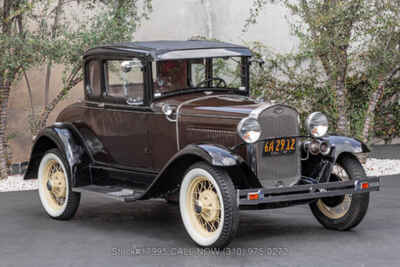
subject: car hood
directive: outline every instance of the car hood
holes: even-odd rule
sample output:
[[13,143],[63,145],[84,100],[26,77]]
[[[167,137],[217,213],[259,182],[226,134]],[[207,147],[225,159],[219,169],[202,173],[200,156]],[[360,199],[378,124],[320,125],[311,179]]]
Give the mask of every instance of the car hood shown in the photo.
[[255,109],[262,105],[262,103],[258,103],[255,101],[247,97],[238,95],[216,95],[212,96],[203,96],[187,100],[180,103],[178,112],[182,115],[209,116],[225,116],[241,118],[246,117],[251,112]]

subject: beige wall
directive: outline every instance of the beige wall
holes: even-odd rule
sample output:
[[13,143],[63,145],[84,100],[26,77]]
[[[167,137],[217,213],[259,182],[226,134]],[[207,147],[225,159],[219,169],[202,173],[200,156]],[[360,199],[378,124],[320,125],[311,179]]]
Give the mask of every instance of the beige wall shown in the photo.
[[[9,113],[8,134],[14,136],[9,142],[12,149],[13,157],[13,162],[20,162],[28,159],[31,147],[32,139],[29,128],[28,116],[30,113],[30,105],[26,83],[24,79],[21,79],[11,91],[9,107]],[[38,70],[27,72],[33,89],[33,101],[35,109],[39,110],[42,106],[44,102],[44,75],[45,73],[43,69],[36,69]],[[62,101],[50,115],[49,124],[53,123],[58,113],[65,107],[83,96],[82,85],[77,85],[71,92],[64,101]],[[51,85],[50,100],[56,95],[62,84],[62,66],[57,66],[54,70],[51,81]]]
[[[288,14],[285,8],[277,4],[269,4],[261,14],[258,20],[258,24],[251,26],[248,32],[243,33],[242,29],[246,19],[248,18],[252,0],[153,0],[154,10],[150,17],[151,19],[143,23],[142,27],[138,30],[135,36],[137,40],[180,39],[187,39],[195,35],[199,35],[216,38],[225,41],[239,43],[255,41],[261,41],[269,46],[273,51],[286,52],[296,47],[296,39],[290,35],[290,30],[286,18]],[[207,3],[211,7],[207,10]]]
[[[295,48],[296,44],[289,32],[289,28],[285,18],[286,14],[285,9],[278,5],[269,5],[261,15],[258,24],[251,26],[247,33],[242,33],[242,29],[252,1],[226,0],[153,0],[154,10],[149,20],[144,22],[135,35],[136,40],[180,39],[184,40],[196,35],[206,36],[229,42],[240,43],[255,41],[261,41],[266,44],[274,51],[285,52]],[[10,98],[10,105],[8,133],[14,136],[10,141],[15,162],[27,160],[30,149],[32,143],[28,123],[28,116],[30,108],[26,84],[24,80],[20,80],[13,89]],[[44,97],[43,91],[44,85],[44,68],[28,72],[34,92],[33,101],[37,110],[43,105]],[[83,96],[83,89],[81,84],[74,88],[65,100],[60,103],[50,117],[48,123],[53,123],[58,113],[65,107]],[[62,67],[58,66],[53,73],[51,81],[51,94],[50,99],[55,96],[61,87],[62,73]]]

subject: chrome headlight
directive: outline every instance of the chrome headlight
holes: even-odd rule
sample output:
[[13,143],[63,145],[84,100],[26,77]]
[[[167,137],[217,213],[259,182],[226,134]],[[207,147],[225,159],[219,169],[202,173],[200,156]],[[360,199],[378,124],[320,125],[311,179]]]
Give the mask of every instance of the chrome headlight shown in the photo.
[[242,139],[244,141],[247,143],[255,143],[260,138],[261,134],[261,129],[260,125],[257,120],[258,119],[252,118],[247,117],[243,119],[242,119],[238,125],[237,130],[237,131],[239,135]]
[[329,126],[327,116],[320,112],[314,112],[307,117],[306,124],[307,132],[312,136],[317,138],[325,136],[327,134]]

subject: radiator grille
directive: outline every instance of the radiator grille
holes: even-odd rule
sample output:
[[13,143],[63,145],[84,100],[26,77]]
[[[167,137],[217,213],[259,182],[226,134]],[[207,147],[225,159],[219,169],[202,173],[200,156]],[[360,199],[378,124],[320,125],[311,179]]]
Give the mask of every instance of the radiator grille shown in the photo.
[[[264,187],[287,186],[292,184],[298,181],[301,175],[301,170],[300,166],[301,162],[299,144],[297,141],[297,148],[295,153],[272,156],[263,156],[264,142],[260,142],[256,146],[257,175]],[[262,139],[290,136],[299,136],[298,113],[294,109],[280,105],[276,105],[265,110],[260,113],[258,119],[262,129]]]

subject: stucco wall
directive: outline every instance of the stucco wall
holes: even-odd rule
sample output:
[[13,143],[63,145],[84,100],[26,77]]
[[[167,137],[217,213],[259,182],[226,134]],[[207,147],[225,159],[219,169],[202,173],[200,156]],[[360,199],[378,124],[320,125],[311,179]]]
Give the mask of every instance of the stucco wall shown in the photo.
[[[295,39],[290,36],[289,27],[285,19],[286,11],[282,6],[276,4],[268,6],[261,15],[257,25],[252,25],[246,33],[241,32],[251,6],[252,0],[153,0],[154,11],[150,16],[150,20],[144,22],[135,35],[135,40],[185,39],[199,35],[235,43],[244,43],[254,41],[260,41],[268,45],[273,51],[286,52],[296,47]],[[27,160],[31,145],[31,138],[28,126],[29,102],[25,80],[20,80],[11,92],[8,132],[13,137],[10,142],[15,162]],[[33,99],[35,107],[39,108],[43,103],[44,95],[43,91],[44,85],[44,67],[28,72],[34,92]],[[83,89],[80,83],[71,92],[65,100],[60,103],[50,117],[48,123],[53,123],[59,111],[68,105],[83,97]],[[51,91],[50,99],[55,96],[61,85],[62,73],[62,67],[58,66],[53,73],[51,81]]]
[[269,4],[262,13],[258,20],[258,24],[250,26],[248,32],[244,33],[242,31],[245,20],[248,18],[252,0],[157,0],[153,0],[154,6],[154,10],[150,17],[151,19],[143,23],[142,27],[136,32],[136,39],[141,40],[170,39],[187,39],[195,35],[200,35],[214,38],[229,42],[240,43],[252,41],[260,41],[266,44],[275,51],[286,52],[296,47],[296,40],[290,34],[290,30],[286,18],[288,14],[285,8],[278,4]]

